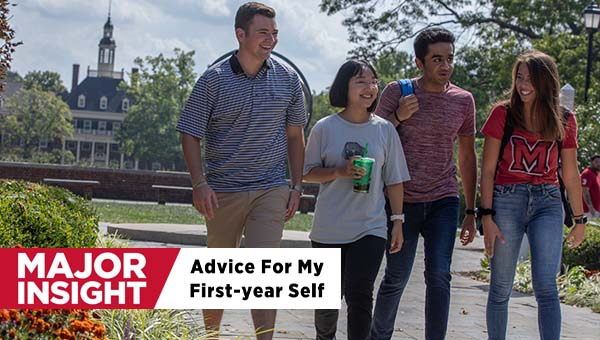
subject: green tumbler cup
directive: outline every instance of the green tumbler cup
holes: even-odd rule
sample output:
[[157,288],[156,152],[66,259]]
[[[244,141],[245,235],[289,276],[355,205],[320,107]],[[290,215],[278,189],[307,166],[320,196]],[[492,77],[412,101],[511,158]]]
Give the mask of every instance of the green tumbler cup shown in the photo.
[[357,179],[353,179],[353,191],[359,193],[368,193],[370,186],[370,178],[372,170],[373,165],[375,161],[373,158],[362,157],[354,160],[353,165],[366,169],[365,175]]

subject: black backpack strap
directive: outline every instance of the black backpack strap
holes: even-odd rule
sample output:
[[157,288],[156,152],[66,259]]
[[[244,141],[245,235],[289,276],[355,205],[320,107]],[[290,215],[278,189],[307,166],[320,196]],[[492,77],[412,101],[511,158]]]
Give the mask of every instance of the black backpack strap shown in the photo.
[[[574,225],[573,220],[573,215],[571,207],[567,197],[566,190],[562,177],[561,164],[561,159],[560,159],[562,148],[562,140],[560,139],[556,141],[557,143],[558,158],[557,160],[558,164],[557,175],[560,187],[562,202],[565,213],[564,219],[564,223],[567,227],[571,227]],[[570,110],[565,107],[561,106],[562,112],[563,113],[562,120],[563,125],[566,130],[568,121],[570,114]]]
[[511,112],[509,107],[507,104],[506,109],[506,115],[502,138],[497,161],[496,168],[496,172],[497,174],[498,167],[503,157],[504,150],[508,143],[514,131],[514,124],[511,116]]

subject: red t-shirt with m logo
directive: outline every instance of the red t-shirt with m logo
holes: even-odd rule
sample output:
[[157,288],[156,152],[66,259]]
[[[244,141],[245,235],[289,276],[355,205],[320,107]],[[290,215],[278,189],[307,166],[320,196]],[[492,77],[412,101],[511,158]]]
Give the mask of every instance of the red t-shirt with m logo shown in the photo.
[[[558,165],[558,146],[556,141],[541,139],[540,135],[516,127],[503,151],[502,159],[498,165],[495,183],[500,185],[525,183],[538,184],[546,183],[559,185],[556,173]],[[486,136],[501,140],[504,132],[507,110],[502,104],[493,108],[481,131]],[[563,149],[577,148],[577,125],[575,115],[570,113],[562,145]]]

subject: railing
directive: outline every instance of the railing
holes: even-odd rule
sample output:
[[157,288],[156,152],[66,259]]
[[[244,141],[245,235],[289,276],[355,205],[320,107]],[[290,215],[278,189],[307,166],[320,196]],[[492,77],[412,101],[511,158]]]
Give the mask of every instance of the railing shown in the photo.
[[124,71],[108,71],[100,72],[97,70],[92,70],[88,69],[87,76],[92,78],[99,77],[106,77],[116,79],[124,79]]
[[110,137],[114,135],[114,132],[110,130],[100,130],[94,129],[76,128],[78,129],[74,129],[74,133],[77,134],[84,134],[93,135],[106,136]]

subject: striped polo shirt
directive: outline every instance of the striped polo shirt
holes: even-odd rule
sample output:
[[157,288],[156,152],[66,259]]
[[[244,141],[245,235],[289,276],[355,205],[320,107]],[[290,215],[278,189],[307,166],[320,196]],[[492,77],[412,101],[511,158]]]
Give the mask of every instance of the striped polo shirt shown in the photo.
[[285,185],[287,147],[286,126],[304,126],[306,122],[306,114],[300,80],[296,72],[288,66],[272,58],[267,59],[261,69],[255,76],[246,76],[235,53],[232,57],[209,68],[198,80],[182,112],[176,130],[203,140],[205,148],[206,176],[207,181],[215,192],[236,192],[267,189]]

